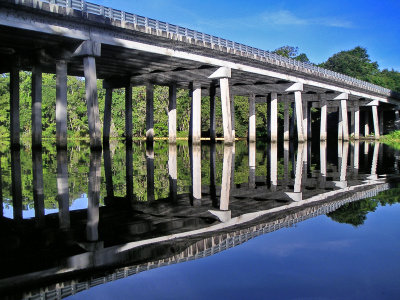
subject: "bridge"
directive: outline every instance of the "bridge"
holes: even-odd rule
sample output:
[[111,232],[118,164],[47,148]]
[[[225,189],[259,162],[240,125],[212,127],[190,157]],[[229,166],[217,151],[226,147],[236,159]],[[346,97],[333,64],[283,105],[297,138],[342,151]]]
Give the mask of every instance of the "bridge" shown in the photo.
[[[284,102],[284,141],[294,137],[301,143],[311,138],[311,106],[320,110],[320,138],[323,142],[327,136],[327,112],[338,111],[338,138],[347,142],[352,135],[356,140],[360,138],[360,127],[364,126],[364,137],[370,137],[370,117],[372,113],[374,138],[379,138],[383,125],[383,111],[392,111],[397,125],[400,125],[398,106],[400,102],[400,95],[390,90],[309,64],[282,57],[273,53],[164,22],[80,0],[1,0],[0,5],[0,52],[1,58],[0,73],[10,72],[10,91],[11,145],[19,145],[19,70],[32,70],[32,141],[34,147],[41,145],[41,110],[42,72],[55,73],[57,78],[56,115],[56,139],[59,148],[65,148],[67,143],[67,74],[85,77],[87,109],[91,147],[95,149],[102,146],[96,79],[103,79],[103,85],[106,90],[103,136],[103,142],[109,142],[112,104],[112,89],[125,88],[125,137],[129,142],[132,138],[132,86],[146,85],[146,138],[150,143],[154,138],[153,105],[153,85],[169,86],[169,139],[172,144],[176,141],[176,88],[189,89],[191,97],[191,109],[189,138],[193,144],[199,144],[201,139],[201,96],[210,96],[210,138],[215,141],[215,96],[220,95],[222,111],[224,140],[227,145],[235,140],[234,95],[248,96],[249,102],[249,141],[254,143],[256,136],[255,103],[262,102],[268,104],[268,132],[271,143],[278,140],[277,120],[278,102]],[[295,112],[290,119],[289,110],[291,106]],[[360,112],[366,115],[361,119]]]

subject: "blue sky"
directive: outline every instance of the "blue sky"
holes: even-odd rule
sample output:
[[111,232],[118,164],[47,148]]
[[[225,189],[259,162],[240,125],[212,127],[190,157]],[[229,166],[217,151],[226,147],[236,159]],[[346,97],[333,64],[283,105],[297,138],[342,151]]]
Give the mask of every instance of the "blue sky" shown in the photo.
[[284,45],[298,46],[300,52],[305,52],[312,62],[319,63],[324,61],[333,54],[343,50],[347,50],[359,45],[366,48],[372,60],[378,62],[381,69],[385,68],[394,69],[400,71],[400,0],[355,1],[345,0],[322,1],[318,0],[304,1],[232,0],[228,1],[220,0],[187,1],[183,0],[133,0],[129,1],[115,0],[90,0],[93,2],[186,27],[266,50],[273,50]]

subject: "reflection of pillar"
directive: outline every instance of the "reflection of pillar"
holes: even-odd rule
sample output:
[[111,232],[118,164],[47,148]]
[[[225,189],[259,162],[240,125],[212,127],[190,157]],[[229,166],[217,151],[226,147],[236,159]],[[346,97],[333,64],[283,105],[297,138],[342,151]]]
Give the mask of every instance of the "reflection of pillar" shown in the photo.
[[325,188],[326,184],[327,168],[327,159],[326,155],[327,145],[326,141],[321,141],[320,144],[320,188]]
[[300,91],[296,91],[295,93],[294,91],[295,99],[295,108],[296,114],[297,126],[298,142],[304,142],[305,138],[303,132],[303,125],[302,127],[303,121],[303,112],[302,105],[301,92]]
[[20,141],[20,98],[19,69],[13,66],[10,72],[10,138],[12,147],[17,146],[19,147]]
[[400,129],[400,115],[399,110],[396,109],[394,112],[395,114],[395,129],[398,130]]
[[168,114],[169,134],[169,142],[171,143],[176,143],[177,121],[176,98],[177,88],[176,84],[171,84],[169,87],[169,97]]
[[377,179],[377,166],[379,154],[379,148],[380,144],[379,142],[375,142],[374,146],[373,157],[371,168],[371,176],[368,178],[373,180],[376,179]]
[[249,143],[252,143],[256,141],[256,124],[255,105],[255,94],[251,94],[249,98],[249,134]]
[[249,184],[249,188],[255,188],[256,184],[255,179],[256,158],[256,143],[249,143],[249,181],[248,179]]
[[155,200],[154,187],[154,156],[153,143],[146,143],[146,159],[147,179],[147,201],[153,201]]
[[271,182],[271,189],[272,191],[276,191],[277,185],[277,166],[278,162],[277,149],[277,145],[276,143],[272,143],[271,145],[270,162],[270,166],[271,172],[270,170]]
[[379,126],[378,113],[377,106],[375,105],[373,106],[372,107],[373,122],[374,126],[374,133],[375,139],[379,139],[380,137],[380,131]]
[[147,84],[146,87],[146,141],[152,143],[154,138],[154,94],[153,85],[151,84]]
[[191,160],[191,166],[192,188],[192,192],[191,194],[194,207],[195,206],[200,204],[201,196],[201,187],[202,189],[201,180],[201,148],[200,144],[194,144],[190,146],[191,152],[190,150]]
[[210,137],[211,141],[215,141],[216,137],[216,125],[215,120],[216,122],[215,113],[215,105],[216,89],[215,82],[212,82],[210,86]]
[[215,143],[211,143],[210,146],[210,195],[212,202],[213,207],[218,207],[218,205],[216,195],[216,182],[215,184],[216,176],[216,165],[215,167],[216,159],[216,145]]
[[229,200],[231,185],[231,180],[232,158],[232,147],[228,146],[224,146],[223,172],[222,175],[221,193],[220,198],[220,209],[221,211],[225,211],[229,210]]
[[276,143],[278,139],[278,99],[277,94],[276,92],[272,92],[271,95],[271,106],[270,104],[271,109],[270,120],[269,119],[270,124],[270,128],[271,132],[270,134],[272,143]]
[[59,227],[62,229],[68,229],[70,226],[69,200],[68,175],[68,163],[67,152],[64,148],[57,151],[57,188],[58,196],[57,194],[59,209]]
[[67,64],[65,60],[59,60],[56,64],[56,141],[57,147],[62,148],[67,148]]
[[13,212],[13,216],[15,220],[21,220],[23,217],[22,208],[23,210],[22,203],[22,188],[21,173],[21,169],[20,152],[19,148],[15,148],[15,149],[11,151],[11,164],[12,186],[12,192]]
[[169,197],[172,202],[176,202],[177,200],[177,148],[176,144],[169,143],[169,153],[168,151],[169,156],[168,162],[169,178]]
[[42,152],[39,147],[38,150],[32,150],[32,160],[33,182],[33,193],[35,212],[35,217],[39,225],[43,225],[45,212],[44,205],[44,201],[43,178],[43,167],[42,156]]
[[130,84],[125,87],[125,136],[127,143],[131,143],[132,139],[133,131],[132,133],[133,128],[132,119],[132,88],[131,84]]
[[353,174],[354,172],[354,177],[358,176],[359,164],[359,142],[357,139],[354,143],[354,154],[353,163],[354,169]]
[[301,201],[302,199],[302,194],[301,190],[302,184],[303,162],[303,158],[304,156],[303,152],[304,144],[302,143],[298,143],[297,158],[295,172],[294,192],[293,193],[289,192],[284,193],[292,200],[295,201]]
[[325,141],[327,138],[327,102],[325,99],[321,99],[321,95],[319,93],[319,97],[321,105],[321,114],[320,135],[320,139],[321,141]]
[[290,137],[289,132],[289,103],[286,99],[286,101],[284,101],[284,141],[289,141]]
[[290,142],[286,141],[284,143],[284,179],[285,185],[288,185],[289,183],[289,143]]
[[101,179],[101,152],[97,151],[92,151],[90,155],[89,183],[88,194],[88,204],[87,219],[86,234],[87,240],[91,242],[98,241],[98,235],[99,213],[100,187]]
[[340,172],[340,181],[346,181],[347,175],[347,164],[348,156],[349,144],[348,142],[344,142],[343,145],[343,151],[341,167]]
[[113,183],[112,178],[112,166],[111,155],[109,147],[107,146],[108,147],[104,147],[103,151],[104,161],[104,165],[105,177],[106,185],[107,197],[111,197],[110,198],[114,197]]
[[31,104],[32,110],[32,144],[33,148],[41,147],[42,139],[42,71],[40,65],[35,65],[32,70],[32,106]]
[[232,148],[231,153],[232,151],[232,155],[231,172],[231,185],[233,189],[234,186],[234,180],[235,176],[234,178],[235,170],[235,144],[233,144],[231,148]]
[[128,201],[132,201],[133,199],[133,158],[132,147],[132,143],[127,143],[126,146],[126,197]]
[[111,121],[111,117],[112,97],[112,91],[111,87],[106,89],[105,100],[104,111],[103,130],[103,143],[109,144]]
[[303,149],[303,159],[302,157],[303,165],[303,170],[302,168],[303,173],[303,177],[304,181],[303,180],[303,185],[305,185],[308,177],[308,167],[309,163],[308,150],[308,145],[310,145],[310,143],[306,141],[305,141]]

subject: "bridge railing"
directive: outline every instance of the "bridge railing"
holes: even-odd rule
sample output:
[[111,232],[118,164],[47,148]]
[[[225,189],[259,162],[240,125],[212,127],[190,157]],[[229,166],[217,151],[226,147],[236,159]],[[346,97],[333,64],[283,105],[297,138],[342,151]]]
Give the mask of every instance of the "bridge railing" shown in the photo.
[[[263,58],[274,64],[286,67],[293,67],[297,68],[301,71],[316,73],[315,75],[333,79],[348,84],[374,92],[388,96],[393,96],[394,93],[389,89],[364,81],[342,74],[316,66],[312,63],[299,61],[289,58],[281,56],[275,53],[256,48],[193,30],[187,28],[134,14],[89,2],[82,0],[38,0],[40,1],[70,8],[95,15],[100,15],[112,19],[150,28],[191,38],[203,42],[212,44],[241,52],[246,54],[253,55]],[[27,4],[32,2],[32,0],[14,0],[18,4]]]

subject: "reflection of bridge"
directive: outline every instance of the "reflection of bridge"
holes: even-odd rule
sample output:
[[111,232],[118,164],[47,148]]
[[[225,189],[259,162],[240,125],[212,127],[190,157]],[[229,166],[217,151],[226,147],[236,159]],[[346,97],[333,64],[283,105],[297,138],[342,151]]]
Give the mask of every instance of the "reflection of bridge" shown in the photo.
[[[223,121],[224,141],[231,144],[234,139],[234,95],[249,96],[249,141],[255,141],[255,102],[268,102],[268,114],[269,134],[272,141],[277,141],[277,121],[278,101],[284,103],[284,139],[289,140],[291,123],[292,134],[296,123],[298,141],[305,141],[311,137],[311,106],[320,109],[321,116],[320,137],[325,141],[327,133],[327,111],[339,110],[338,127],[339,139],[348,140],[351,133],[357,140],[360,135],[360,125],[363,120],[365,137],[369,135],[370,117],[372,113],[374,136],[378,137],[383,126],[383,110],[392,110],[399,122],[397,106],[400,102],[400,96],[393,91],[312,65],[285,58],[272,53],[171,24],[79,0],[63,0],[37,1],[39,0],[0,1],[0,52],[2,56],[0,72],[10,72],[11,140],[13,145],[19,144],[19,70],[32,70],[33,77],[32,90],[32,128],[33,145],[41,145],[41,124],[42,72],[56,73],[57,81],[56,119],[57,123],[57,142],[59,147],[67,147],[67,74],[85,76],[89,129],[92,148],[99,148],[101,144],[99,113],[96,79],[102,78],[106,91],[103,141],[108,142],[110,131],[112,99],[112,89],[124,87],[126,96],[125,135],[129,141],[132,137],[132,85],[146,85],[146,137],[151,142],[154,136],[153,109],[153,85],[169,86],[169,136],[171,143],[176,141],[176,95],[177,87],[191,90],[192,104],[190,137],[195,145],[201,142],[201,94],[210,96],[210,127],[211,139],[215,139],[215,96],[220,92]],[[290,123],[289,108],[292,104],[295,112]],[[364,108],[365,116],[360,119],[360,107]],[[349,123],[348,112],[352,112]],[[379,117],[378,105],[381,113]]]
[[[335,193],[334,198],[338,197],[341,200],[334,200],[319,204],[317,199],[315,204],[308,205],[314,201],[310,199],[297,208],[298,209],[288,206],[281,209],[290,211],[283,216],[270,216],[269,212],[259,212],[256,217],[242,216],[247,220],[244,222],[234,221],[235,225],[230,223],[221,229],[213,230],[212,226],[202,234],[189,232],[184,234],[186,238],[194,235],[192,244],[181,252],[169,256],[143,263],[130,265],[122,268],[118,268],[111,273],[104,275],[94,276],[81,280],[71,280],[64,282],[58,283],[49,287],[43,288],[38,292],[30,292],[23,295],[23,299],[61,299],[99,285],[120,279],[145,271],[169,265],[206,257],[239,245],[255,237],[278,230],[285,227],[290,227],[305,220],[334,211],[343,205],[347,203],[374,196],[378,193],[386,190],[390,188],[390,184],[380,182],[368,183],[361,186],[361,191],[355,192],[350,195],[339,196]],[[169,236],[167,240],[177,244],[182,237],[182,235],[178,237]],[[133,242],[133,245],[122,246],[123,251],[131,251],[135,246]],[[329,200],[331,196],[323,196],[321,197]],[[154,242],[151,240],[147,242],[150,246]],[[263,221],[267,215],[269,221]],[[139,247],[143,247],[144,243],[139,243]],[[165,248],[171,245],[165,244]],[[79,258],[74,260],[81,261]]]

